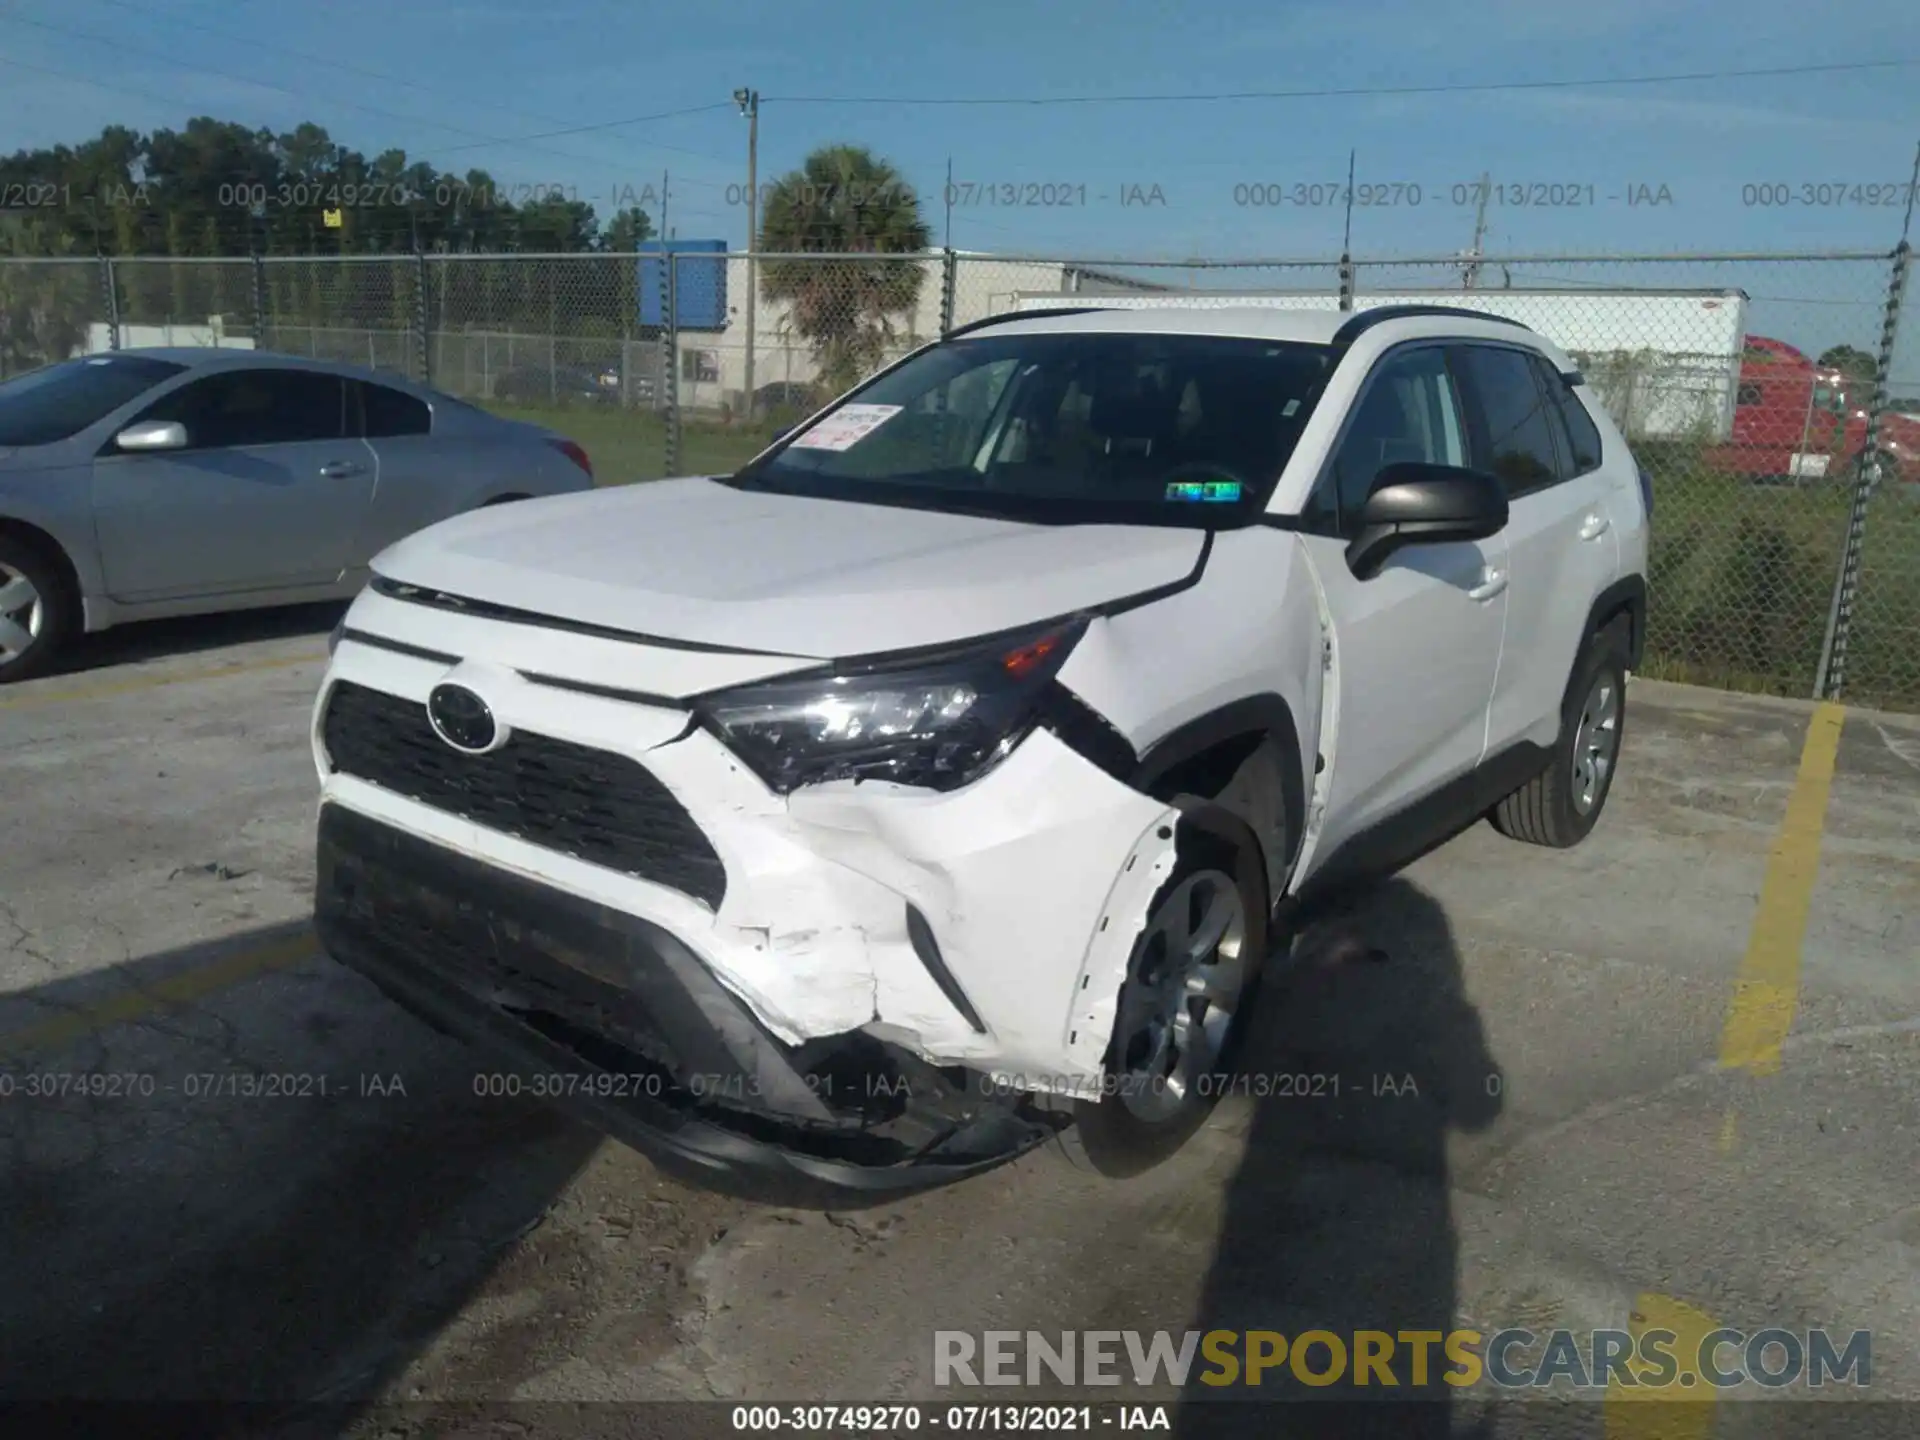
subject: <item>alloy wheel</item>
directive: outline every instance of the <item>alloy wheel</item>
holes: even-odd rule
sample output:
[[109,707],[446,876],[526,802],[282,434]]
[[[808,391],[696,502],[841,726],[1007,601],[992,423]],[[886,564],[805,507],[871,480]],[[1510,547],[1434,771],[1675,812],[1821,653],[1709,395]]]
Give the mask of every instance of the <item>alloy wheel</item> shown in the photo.
[[0,669],[14,663],[30,648],[42,633],[47,622],[47,602],[29,576],[0,562]]
[[1167,1120],[1180,1111],[1196,1088],[1204,1089],[1213,1077],[1245,985],[1247,917],[1237,884],[1219,870],[1200,870],[1185,878],[1151,914],[1135,952],[1135,968],[1123,992],[1118,1033],[1122,1041],[1113,1083],[1116,1098],[1138,1119],[1151,1123]]
[[1572,801],[1581,816],[1591,813],[1604,793],[1618,753],[1620,708],[1617,677],[1611,673],[1601,673],[1591,686],[1581,712],[1574,739],[1572,755]]

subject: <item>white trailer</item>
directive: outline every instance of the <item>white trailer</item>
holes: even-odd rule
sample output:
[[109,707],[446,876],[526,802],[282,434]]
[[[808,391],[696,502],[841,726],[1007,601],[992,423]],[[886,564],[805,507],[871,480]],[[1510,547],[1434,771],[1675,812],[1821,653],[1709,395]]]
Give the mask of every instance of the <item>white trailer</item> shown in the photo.
[[181,324],[143,325],[121,323],[116,340],[111,325],[97,322],[89,325],[87,342],[73,351],[74,356],[105,353],[117,349],[168,347],[210,347],[252,349],[256,345],[252,338],[233,336],[226,331],[224,317],[211,316],[206,325]]
[[[1357,294],[1352,301],[1355,311],[1395,305],[1438,304],[1501,316],[1525,324],[1573,356],[1591,386],[1631,438],[1695,437],[1723,441],[1730,436],[1746,329],[1747,295],[1738,289],[1688,290],[1554,290],[1492,289]],[[1014,297],[1014,310],[1027,310],[1070,305],[1106,308],[1223,307],[1255,306],[1302,310],[1338,310],[1339,296],[1325,292],[1234,292],[1203,290],[1125,294],[1024,292]]]

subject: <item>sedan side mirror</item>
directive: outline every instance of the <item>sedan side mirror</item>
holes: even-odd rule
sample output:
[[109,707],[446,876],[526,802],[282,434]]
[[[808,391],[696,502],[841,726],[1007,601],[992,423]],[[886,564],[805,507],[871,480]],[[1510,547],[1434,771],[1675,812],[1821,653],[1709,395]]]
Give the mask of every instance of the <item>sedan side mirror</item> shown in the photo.
[[185,426],[177,422],[150,421],[135,424],[119,432],[115,438],[116,447],[122,451],[139,453],[185,449],[189,440]]
[[1496,476],[1467,468],[1421,463],[1395,463],[1384,468],[1377,477],[1361,515],[1359,529],[1345,551],[1349,568],[1358,580],[1372,579],[1394,553],[1408,545],[1475,541],[1495,535],[1508,524],[1509,506],[1503,485]]
[[791,425],[775,430],[768,442],[768,447],[779,443],[793,433],[797,427]]

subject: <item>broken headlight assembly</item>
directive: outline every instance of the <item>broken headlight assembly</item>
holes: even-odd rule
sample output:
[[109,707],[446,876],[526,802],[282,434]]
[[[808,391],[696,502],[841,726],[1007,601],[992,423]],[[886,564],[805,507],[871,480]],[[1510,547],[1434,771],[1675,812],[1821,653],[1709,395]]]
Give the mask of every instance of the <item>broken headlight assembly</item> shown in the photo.
[[938,653],[922,652],[728,690],[709,697],[700,707],[702,718],[771,789],[783,795],[804,786],[843,780],[888,782],[945,792],[961,788],[987,773],[1018,746],[1039,720],[1041,697],[1087,626],[1084,618]]

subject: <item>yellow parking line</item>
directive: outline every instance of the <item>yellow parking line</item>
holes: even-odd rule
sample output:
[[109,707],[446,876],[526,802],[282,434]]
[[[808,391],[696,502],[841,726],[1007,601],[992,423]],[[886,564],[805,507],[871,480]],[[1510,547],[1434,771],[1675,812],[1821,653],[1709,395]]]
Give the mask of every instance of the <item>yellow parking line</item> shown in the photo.
[[1610,1375],[1604,1406],[1604,1432],[1607,1440],[1705,1440],[1714,1433],[1715,1392],[1706,1382],[1698,1362],[1703,1340],[1720,1326],[1709,1314],[1663,1294],[1643,1293],[1636,1299],[1628,1327],[1637,1353],[1647,1332],[1666,1331],[1676,1337],[1665,1346],[1677,1369],[1672,1382],[1656,1389],[1626,1385]]
[[1796,781],[1768,861],[1748,945],[1724,1023],[1719,1064],[1764,1076],[1778,1072],[1782,1046],[1790,1030],[1798,1002],[1803,943],[1813,891],[1817,880],[1827,809],[1846,710],[1836,703],[1823,703],[1809,722]]
[[148,691],[169,686],[244,674],[324,664],[326,657],[322,654],[256,661],[184,672],[142,676],[127,680],[79,689],[30,694],[0,699],[0,711],[112,697]]
[[300,934],[223,957],[170,976],[149,986],[126,990],[94,1006],[0,1037],[0,1060],[9,1060],[35,1053],[56,1050],[110,1026],[140,1020],[164,1008],[187,1004],[268,972],[296,965],[319,954],[311,934]]

